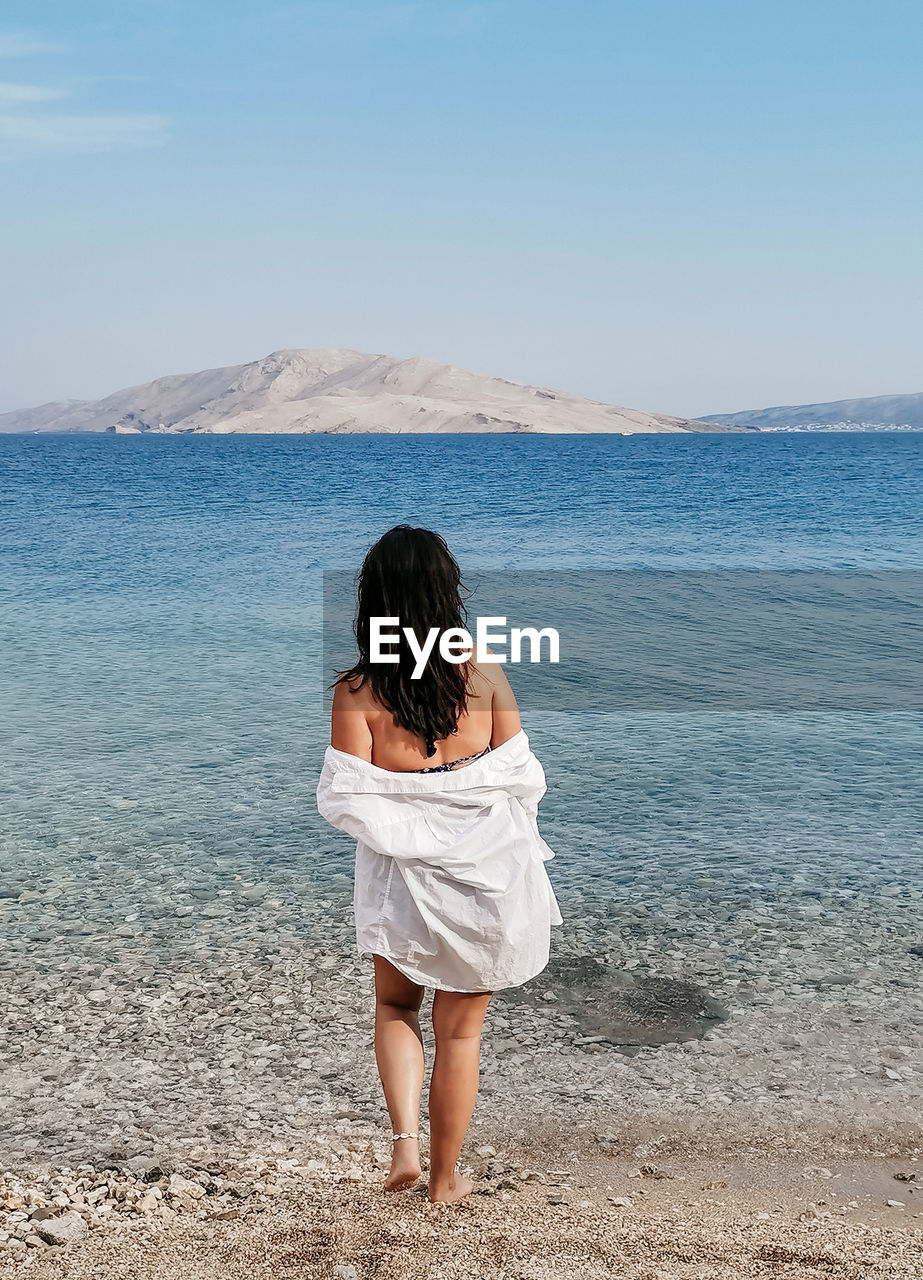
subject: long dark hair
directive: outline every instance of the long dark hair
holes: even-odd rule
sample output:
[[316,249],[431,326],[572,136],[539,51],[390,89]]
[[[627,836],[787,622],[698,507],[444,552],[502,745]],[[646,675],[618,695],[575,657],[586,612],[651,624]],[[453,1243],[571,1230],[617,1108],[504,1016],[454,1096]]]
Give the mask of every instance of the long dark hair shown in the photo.
[[399,655],[398,663],[372,663],[370,659],[370,617],[398,617],[400,627],[412,627],[421,644],[432,627],[445,630],[465,627],[466,618],[460,569],[443,538],[430,530],[400,524],[383,535],[367,553],[358,578],[358,598],[354,632],[360,658],[350,670],[338,673],[338,681],[357,689],[367,682],[375,699],[392,714],[395,724],[424,740],[427,758],[435,754],[435,743],[453,734],[468,701],[468,665],[448,663],[440,654],[438,640],[419,679],[410,678],[416,662],[404,635],[391,651]]

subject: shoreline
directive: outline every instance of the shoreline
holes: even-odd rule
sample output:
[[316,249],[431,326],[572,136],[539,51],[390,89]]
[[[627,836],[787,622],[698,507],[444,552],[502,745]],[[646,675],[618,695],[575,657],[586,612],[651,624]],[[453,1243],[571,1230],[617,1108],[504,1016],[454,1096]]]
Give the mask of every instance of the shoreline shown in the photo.
[[[0,1024],[0,1169],[119,1161],[154,1154],[182,1157],[197,1147],[217,1148],[244,1159],[251,1150],[301,1149],[305,1133],[338,1118],[381,1129],[386,1122],[372,1051],[372,968],[331,937],[326,946],[275,945],[271,955],[184,956],[170,963],[109,954],[104,963],[37,969],[26,963],[5,967]],[[797,1000],[759,988],[748,995],[714,985],[728,1016],[697,1037],[660,1045],[618,1044],[585,1026],[588,1007],[549,970],[524,1000],[496,997],[487,1013],[475,1130],[528,1142],[536,1099],[562,1135],[577,1128],[602,1135],[677,1135],[718,1152],[770,1135],[781,1151],[863,1155],[923,1136],[919,1094],[923,1065],[923,990],[910,984],[920,960],[896,956],[889,962],[892,984],[874,988],[804,989]],[[592,1010],[606,1012],[612,989],[604,984]],[[424,1005],[424,1044],[431,1061],[432,1044]],[[655,972],[661,985],[670,966],[661,962]]]
[[[722,1159],[644,1145],[624,1154],[589,1157],[548,1141],[528,1149],[468,1143],[462,1165],[476,1180],[476,1193],[458,1206],[432,1206],[422,1187],[388,1196],[379,1189],[389,1151],[379,1132],[351,1133],[341,1129],[310,1134],[301,1160],[258,1154],[238,1164],[211,1156],[195,1165],[136,1159],[121,1171],[74,1170],[40,1186],[0,1177],[0,1205],[26,1201],[18,1209],[0,1209],[0,1271],[13,1277],[127,1280],[191,1280],[335,1275],[350,1280],[374,1276],[448,1280],[511,1276],[542,1280],[558,1276],[730,1280],[768,1276],[916,1280],[923,1271],[923,1146],[913,1155],[805,1163],[764,1149]],[[68,1219],[72,1243],[47,1244],[38,1233],[55,1235],[45,1205]]]
[[[335,1275],[452,1280],[618,1276],[619,1280],[744,1280],[751,1275],[860,1280],[919,1280],[923,1266],[917,1169],[922,1156],[923,990],[898,909],[909,916],[917,901],[896,899],[889,918],[867,915],[861,935],[836,926],[849,948],[820,948],[815,918],[767,936],[739,962],[710,923],[691,919],[682,934],[653,900],[616,932],[583,914],[557,946],[550,969],[525,990],[492,1000],[485,1027],[480,1098],[462,1156],[481,1192],[456,1213],[413,1196],[380,1194],[389,1131],[372,1053],[372,964],[355,956],[353,924],[333,893],[311,895],[297,934],[277,919],[283,900],[244,880],[235,892],[257,898],[219,947],[210,917],[173,908],[188,940],[170,955],[136,952],[136,924],[93,932],[93,947],[62,959],[50,920],[31,950],[5,960],[0,995],[0,1188],[33,1202],[0,1211],[0,1273],[71,1280],[261,1280]],[[73,1246],[44,1245],[27,1216],[58,1196],[54,1209],[94,1217],[71,1196],[99,1193],[99,1221]],[[654,1044],[665,1007],[683,1039]],[[722,1017],[700,1019],[702,991],[720,1004]],[[785,942],[795,960],[770,968],[770,952]],[[64,1166],[74,1171],[51,1189],[36,1179]],[[619,1011],[639,1014],[638,1029],[612,1016],[619,991]],[[428,1062],[432,1047],[426,1004],[422,1021]]]
[[[336,1275],[441,1280],[618,1276],[622,1280],[746,1280],[751,1276],[915,1280],[923,1273],[923,1133],[918,1098],[918,1036],[893,1016],[916,1007],[903,985],[879,1024],[826,1025],[813,1000],[783,1024],[773,1002],[734,1005],[701,1038],[628,1051],[586,1034],[552,971],[525,1002],[495,1000],[485,1030],[481,1094],[461,1160],[479,1192],[457,1210],[430,1204],[416,1192],[388,1197],[379,1190],[389,1152],[387,1122],[371,1050],[371,966],[347,954],[299,945],[269,960],[221,965],[211,959],[126,969],[113,958],[74,985],[51,972],[15,975],[5,992],[9,1010],[0,1119],[0,1273],[52,1280],[224,1280]],[[35,1211],[76,1215],[74,1244],[44,1244]],[[423,1018],[428,1061],[433,1045]]]

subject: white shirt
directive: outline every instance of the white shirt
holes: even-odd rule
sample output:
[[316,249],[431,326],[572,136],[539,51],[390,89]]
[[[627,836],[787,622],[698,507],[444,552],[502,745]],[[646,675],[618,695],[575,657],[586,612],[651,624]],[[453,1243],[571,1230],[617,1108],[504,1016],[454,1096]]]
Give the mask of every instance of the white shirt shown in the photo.
[[455,992],[491,991],[521,985],[542,971],[548,962],[551,926],[563,923],[544,863],[555,856],[537,830],[537,806],[546,790],[545,776],[523,730],[475,762],[452,771],[427,773],[389,771],[328,746],[317,792],[318,811],[329,823],[357,839],[354,903],[358,952],[383,956],[414,983]]

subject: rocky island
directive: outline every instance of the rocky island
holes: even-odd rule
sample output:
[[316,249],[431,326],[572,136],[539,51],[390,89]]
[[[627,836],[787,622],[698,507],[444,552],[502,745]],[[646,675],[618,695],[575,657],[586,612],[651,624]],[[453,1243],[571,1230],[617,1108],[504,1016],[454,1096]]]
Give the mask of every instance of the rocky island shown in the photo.
[[0,415],[0,432],[82,432],[198,434],[427,433],[623,434],[727,432],[754,428],[690,420],[597,402],[563,391],[527,385],[418,357],[406,359],[342,349],[280,350],[252,363],[167,377],[119,391],[99,401],[66,400]]

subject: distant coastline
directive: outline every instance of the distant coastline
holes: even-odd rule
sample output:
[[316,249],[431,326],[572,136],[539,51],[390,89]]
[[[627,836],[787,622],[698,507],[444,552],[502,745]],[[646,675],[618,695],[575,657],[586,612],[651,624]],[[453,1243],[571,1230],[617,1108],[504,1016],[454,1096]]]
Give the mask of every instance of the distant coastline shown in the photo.
[[0,414],[0,434],[351,434],[499,434],[610,435],[802,432],[910,432],[923,430],[923,393],[772,407],[687,418],[599,402],[564,391],[524,384],[419,357],[404,359],[343,349],[280,350],[250,363],[158,378],[151,382],[122,389],[98,400],[62,400]]
[[756,428],[762,431],[836,431],[843,432],[916,431],[923,430],[923,393],[904,395],[884,396],[791,406],[779,406],[704,417],[703,421],[721,425],[733,423],[738,426]]

